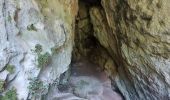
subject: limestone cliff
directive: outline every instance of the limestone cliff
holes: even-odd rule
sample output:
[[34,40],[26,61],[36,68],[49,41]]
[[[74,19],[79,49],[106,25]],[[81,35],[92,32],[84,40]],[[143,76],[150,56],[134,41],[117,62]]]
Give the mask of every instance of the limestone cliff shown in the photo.
[[[170,2],[169,0],[102,0],[102,5],[104,9],[109,27],[112,29],[112,34],[114,34],[113,39],[115,35],[116,37],[118,47],[117,56],[119,60],[117,65],[118,69],[118,78],[116,81],[118,87],[126,100],[170,100],[170,70],[170,40],[169,28],[170,30],[170,18],[169,16],[170,12],[169,8]],[[108,43],[113,43],[110,39]]]
[[[170,2],[167,0],[106,0],[102,0],[100,5],[96,5],[89,8],[90,18],[93,28],[92,34],[100,45],[108,53],[104,53],[104,55],[109,55],[114,62],[102,63],[102,53],[98,56],[94,55],[97,57],[98,64],[103,66],[108,74],[112,69],[112,73],[111,75],[115,83],[115,87],[118,88],[126,100],[170,100],[170,83],[169,79],[170,75],[170,55],[170,38],[169,31],[170,27],[169,8]],[[117,71],[116,77],[113,71]],[[97,48],[98,52],[103,49]],[[90,51],[94,51],[93,54],[97,52],[93,49]],[[106,57],[105,61],[110,58]],[[95,62],[94,58],[92,61]],[[114,63],[113,65],[109,63]],[[107,66],[108,64],[111,66]]]
[[[98,66],[103,75],[107,74],[112,82],[112,89],[120,93],[125,100],[170,100],[170,16],[170,0],[1,0],[0,3],[0,100],[25,100],[29,99],[34,100],[57,100],[59,84],[70,76],[70,70],[76,61],[80,61],[80,59],[87,59]],[[105,94],[98,90],[105,90],[99,81],[94,80],[90,76],[91,83],[100,84],[100,89],[96,89],[95,92],[102,94],[102,99],[98,97],[94,100],[115,100],[113,95],[106,99],[106,92]],[[81,98],[72,94],[65,95],[61,93],[60,95],[71,96],[70,98],[61,100],[85,100],[88,98]],[[76,93],[85,97],[85,92],[80,89],[77,89]],[[88,70],[94,64],[85,64],[82,68]],[[83,72],[83,69],[78,69],[77,73]],[[100,75],[101,74],[90,72],[95,76]],[[73,79],[72,80],[81,81],[77,78]],[[91,87],[87,91],[93,91]],[[76,83],[73,82],[76,88],[77,87]],[[91,65],[87,67],[83,67],[86,65]],[[92,88],[96,86],[92,84]]]
[[[0,64],[0,81],[1,87],[0,91],[5,95],[6,91],[13,88],[16,90],[17,94],[19,100],[34,97],[38,98],[42,95],[47,93],[49,85],[55,83],[53,82],[58,81],[60,75],[67,70],[71,61],[71,56],[72,46],[74,38],[74,22],[76,14],[78,9],[77,0],[66,0],[68,1],[60,0],[1,0],[0,3]],[[36,90],[34,89],[39,88]]]

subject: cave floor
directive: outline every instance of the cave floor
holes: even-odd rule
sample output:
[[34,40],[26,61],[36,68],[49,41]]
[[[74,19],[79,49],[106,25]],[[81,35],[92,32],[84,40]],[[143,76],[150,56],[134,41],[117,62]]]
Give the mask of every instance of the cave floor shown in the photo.
[[121,96],[119,94],[112,90],[111,86],[111,82],[104,72],[101,70],[100,70],[98,66],[86,60],[79,60],[81,61],[77,61],[72,64],[71,73],[71,75],[69,79],[69,85],[64,89],[61,91],[63,92],[59,93],[63,95],[57,95],[60,97],[56,100],[122,100]]

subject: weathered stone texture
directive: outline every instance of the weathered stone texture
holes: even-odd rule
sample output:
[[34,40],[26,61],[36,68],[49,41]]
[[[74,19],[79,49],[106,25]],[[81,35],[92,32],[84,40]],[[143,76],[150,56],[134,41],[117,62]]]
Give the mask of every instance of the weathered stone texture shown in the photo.
[[[29,91],[28,88],[29,84],[29,80],[38,76],[38,77],[43,83],[48,85],[51,84],[58,79],[60,75],[68,69],[71,59],[72,46],[74,38],[74,19],[76,15],[78,9],[78,5],[77,0],[65,0],[67,1],[61,0],[1,0],[0,3],[0,73],[4,73],[6,70],[6,66],[10,64],[17,70],[12,74],[8,74],[7,83],[10,82],[11,84],[7,87],[12,89],[12,87],[16,88],[19,100],[23,98],[25,100],[28,96]],[[39,56],[47,53],[51,55],[51,59],[50,63],[42,68],[38,67],[38,58]],[[35,52],[35,48],[37,44],[42,45],[42,51],[40,54]],[[43,58],[47,61],[49,59]]]
[[[124,96],[128,100],[166,100],[170,99],[170,80],[169,82],[170,74],[170,33],[170,12],[169,7],[170,9],[170,0],[102,0],[102,5],[106,13],[107,21],[110,28],[112,28],[113,33],[116,34],[117,40],[119,46],[118,51],[119,58],[123,63],[118,65],[118,69],[119,77],[116,82],[118,87]],[[112,43],[111,39],[109,43]]]
[[117,87],[120,91],[126,100],[170,100],[170,16],[170,0],[101,0],[101,5],[99,4],[100,0],[80,0],[78,17],[76,17],[78,6],[78,0],[1,0],[0,3],[0,76],[0,94],[5,95],[6,89],[11,89],[16,88],[18,100],[23,98],[24,100],[28,97],[32,99],[32,95],[27,95],[30,93],[29,86],[30,79],[38,78],[40,82],[47,86],[45,94],[48,92],[47,97],[53,98],[53,90],[47,91],[49,86],[50,85],[58,81],[59,76],[68,69],[71,59],[74,36],[75,34],[75,46],[74,57],[84,56],[94,62],[98,64],[106,71],[109,76],[117,76],[112,78],[115,82]]

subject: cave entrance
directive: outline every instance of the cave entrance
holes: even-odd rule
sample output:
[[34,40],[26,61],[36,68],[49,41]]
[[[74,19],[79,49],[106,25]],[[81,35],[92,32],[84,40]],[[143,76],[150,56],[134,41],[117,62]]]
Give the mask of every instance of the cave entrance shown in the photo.
[[[93,69],[94,73],[98,73],[94,71],[97,70],[104,71],[102,63],[103,64],[106,62],[104,57],[106,53],[104,49],[100,44],[97,38],[95,37],[94,32],[93,25],[91,21],[91,19],[90,12],[91,8],[96,7],[100,7],[101,9],[101,0],[79,0],[79,8],[78,15],[76,19],[75,36],[75,42],[72,59],[72,72],[79,74],[85,74],[83,75],[91,74]],[[91,64],[97,64],[95,65],[91,66],[93,65]],[[83,67],[88,66],[85,68]],[[81,61],[81,65],[80,63]]]
[[[75,30],[75,44],[74,46],[71,67],[71,72],[69,82],[73,90],[73,92],[76,96],[92,100],[97,100],[101,99],[106,100],[111,100],[114,98],[121,98],[117,93],[113,91],[110,79],[110,78],[107,76],[112,75],[112,70],[114,69],[108,69],[111,68],[106,66],[112,66],[113,64],[112,60],[107,60],[111,58],[107,51],[100,43],[94,34],[94,30],[93,25],[91,21],[90,9],[94,7],[101,8],[102,8],[101,4],[101,0],[79,0],[79,8],[78,15],[76,19]],[[105,72],[105,71],[110,71],[106,73]]]
[[[122,97],[116,92],[117,90],[112,83],[111,80],[114,75],[116,71],[116,68],[114,64],[113,60],[108,51],[105,47],[101,45],[101,38],[96,36],[95,26],[94,23],[96,24],[96,23],[92,21],[92,16],[95,14],[91,15],[91,11],[96,8],[101,9],[104,13],[104,11],[101,5],[101,1],[99,0],[79,0],[79,8],[78,15],[76,19],[75,28],[75,36],[73,52],[71,65],[69,70],[65,73],[64,73],[60,79],[67,79],[69,84],[70,85],[65,85],[71,87],[71,89],[62,85],[58,86],[60,91],[65,91],[67,90],[76,96],[76,97],[85,98],[89,100],[113,100],[113,98],[116,100],[122,100]],[[64,83],[64,80],[60,80],[61,84]],[[103,36],[103,33],[99,34],[99,35]]]
[[79,0],[79,8],[78,15],[76,19],[75,37],[75,43],[73,53],[73,62],[75,61],[83,58],[88,59],[94,62],[94,57],[98,55],[97,53],[100,52],[100,48],[102,47],[99,42],[94,35],[93,23],[92,25],[90,15],[90,9],[95,6],[96,7],[101,7],[101,0]]

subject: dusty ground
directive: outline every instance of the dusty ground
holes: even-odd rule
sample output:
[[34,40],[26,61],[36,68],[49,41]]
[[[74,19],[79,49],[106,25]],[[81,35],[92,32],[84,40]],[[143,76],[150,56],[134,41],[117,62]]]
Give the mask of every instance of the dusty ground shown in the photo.
[[119,94],[115,92],[111,89],[111,83],[109,79],[104,72],[100,70],[98,66],[87,61],[83,60],[84,61],[79,61],[75,63],[72,65],[71,76],[69,82],[69,87],[65,87],[68,89],[62,91],[58,96],[59,97],[55,99],[58,100],[123,100]]

